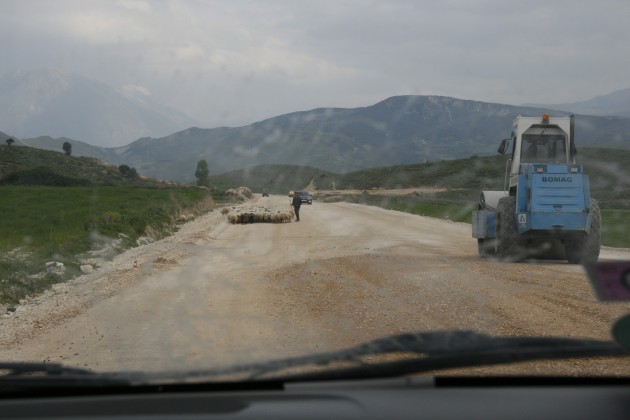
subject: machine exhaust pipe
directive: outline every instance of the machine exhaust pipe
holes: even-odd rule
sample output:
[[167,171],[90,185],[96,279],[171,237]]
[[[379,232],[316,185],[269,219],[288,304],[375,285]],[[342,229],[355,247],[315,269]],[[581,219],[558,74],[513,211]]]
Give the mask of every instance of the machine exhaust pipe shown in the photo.
[[574,127],[575,123],[575,117],[574,115],[570,115],[570,133],[569,144],[570,142],[569,151],[570,155],[569,157],[571,162],[575,164],[575,158],[577,154],[577,148],[576,150],[574,135],[575,131]]

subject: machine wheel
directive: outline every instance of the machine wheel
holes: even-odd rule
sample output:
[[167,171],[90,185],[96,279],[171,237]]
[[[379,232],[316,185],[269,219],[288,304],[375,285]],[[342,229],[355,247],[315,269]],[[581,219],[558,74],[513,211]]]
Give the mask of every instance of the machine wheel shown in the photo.
[[599,256],[601,245],[601,215],[599,206],[596,200],[591,199],[591,213],[592,217],[590,229],[588,235],[582,238],[569,240],[565,241],[565,250],[568,262],[572,264],[585,263],[593,263],[597,261]]
[[520,261],[524,260],[524,254],[520,248],[520,238],[518,232],[515,218],[516,206],[516,197],[510,196],[499,199],[497,210],[495,252],[499,260]]
[[492,239],[487,239],[479,238],[478,241],[478,250],[479,256],[483,258],[486,257],[495,255],[495,249],[494,240]]

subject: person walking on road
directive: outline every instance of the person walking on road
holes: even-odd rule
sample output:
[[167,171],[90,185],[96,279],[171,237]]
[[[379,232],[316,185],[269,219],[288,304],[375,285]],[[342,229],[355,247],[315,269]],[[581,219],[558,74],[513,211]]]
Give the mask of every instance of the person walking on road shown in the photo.
[[292,201],[292,204],[291,204],[294,209],[297,223],[298,222],[300,221],[299,212],[301,204],[301,199],[296,191],[294,193]]

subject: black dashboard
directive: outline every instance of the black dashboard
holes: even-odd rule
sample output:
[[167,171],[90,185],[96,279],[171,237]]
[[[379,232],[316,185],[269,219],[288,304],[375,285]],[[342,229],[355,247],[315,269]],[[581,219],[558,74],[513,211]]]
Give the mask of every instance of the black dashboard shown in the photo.
[[379,380],[320,382],[283,384],[271,383],[244,387],[232,386],[225,388],[215,385],[168,385],[126,389],[107,389],[100,392],[84,392],[79,395],[63,392],[48,392],[0,397],[0,417],[20,419],[29,418],[126,418],[169,419],[196,418],[271,419],[296,418],[303,419],[318,418],[341,419],[349,418],[374,419],[390,418],[401,419],[552,419],[630,419],[630,380],[614,378],[548,378],[524,377],[493,378],[455,377],[448,378],[411,377]]

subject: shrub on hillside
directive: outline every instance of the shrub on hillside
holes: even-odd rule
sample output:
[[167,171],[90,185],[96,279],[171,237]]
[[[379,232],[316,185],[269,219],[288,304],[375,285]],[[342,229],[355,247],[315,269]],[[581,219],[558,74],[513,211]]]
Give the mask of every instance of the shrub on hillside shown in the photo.
[[124,165],[120,165],[118,169],[120,174],[124,177],[130,179],[137,179],[139,176],[135,168],[122,164]]

